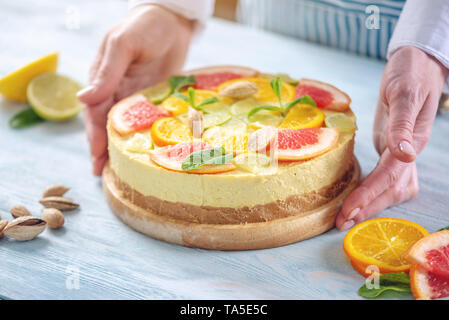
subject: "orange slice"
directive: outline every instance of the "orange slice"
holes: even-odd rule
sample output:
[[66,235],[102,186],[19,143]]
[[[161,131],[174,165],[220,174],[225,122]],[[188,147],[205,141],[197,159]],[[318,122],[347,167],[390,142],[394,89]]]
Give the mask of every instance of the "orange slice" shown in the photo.
[[399,272],[409,272],[410,264],[405,258],[405,253],[411,245],[429,234],[422,226],[408,220],[392,218],[376,218],[361,223],[352,228],[345,236],[343,247],[346,254],[351,261],[362,267],[370,265],[376,265],[379,269],[380,273]]
[[[273,91],[270,85],[270,79],[266,78],[254,77],[248,78],[241,78],[228,81],[221,84],[217,89],[218,93],[225,89],[229,85],[238,81],[248,81],[253,83],[257,85],[258,91],[254,95],[255,99],[262,103],[270,104],[274,104],[279,105],[278,100]],[[285,82],[282,82],[282,90],[281,97],[283,102],[288,102],[293,100],[295,95],[295,88],[291,85]]]
[[319,109],[313,106],[305,104],[300,104],[291,108],[286,116],[279,126],[279,128],[288,129],[318,128],[322,126],[325,116],[323,112]]
[[[178,115],[187,112],[189,104],[185,101],[180,98],[174,96],[170,96],[161,103],[161,108],[171,112],[174,115]],[[202,101],[209,98],[215,97],[217,94],[216,92],[209,90],[195,90],[195,103],[197,104]],[[180,92],[183,94],[187,96],[187,92]]]
[[449,296],[449,279],[433,273],[425,269],[418,264],[413,264],[410,268],[410,284],[413,296],[417,299],[434,299],[441,298]]
[[192,141],[192,134],[190,128],[184,123],[180,120],[176,118],[172,117],[167,117],[159,120],[154,123],[151,128],[151,135],[154,143],[160,146],[172,145],[183,142],[188,142]]

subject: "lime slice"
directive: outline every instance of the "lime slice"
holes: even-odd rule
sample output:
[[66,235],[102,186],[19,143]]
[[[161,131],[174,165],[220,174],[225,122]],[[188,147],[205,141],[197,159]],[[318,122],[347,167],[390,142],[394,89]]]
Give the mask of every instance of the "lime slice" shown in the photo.
[[153,145],[151,137],[149,135],[145,135],[140,133],[136,133],[132,138],[127,141],[125,145],[125,149],[130,152],[137,153],[144,153],[149,151],[153,149]]
[[141,90],[140,93],[142,94],[154,104],[159,104],[163,102],[170,94],[171,93],[171,89],[168,83],[169,82],[162,82],[154,86]]
[[58,60],[58,53],[57,52],[45,56],[11,73],[0,79],[0,93],[5,97],[11,100],[18,101],[27,102],[27,87],[31,80],[42,73],[50,72],[54,72],[57,70]]
[[271,158],[263,154],[260,154],[252,152],[247,152],[237,155],[233,160],[233,162],[236,166],[238,168],[245,171],[253,173],[257,173],[269,167],[271,163]]
[[218,102],[212,104],[206,105],[202,107],[203,114],[204,128],[206,129],[210,128],[214,126],[219,126],[224,124],[228,122],[232,117],[230,110],[229,99],[225,100],[221,100]]
[[258,106],[258,105],[257,101],[253,98],[249,98],[238,101],[231,106],[230,110],[232,115],[246,115],[254,108]]
[[273,127],[277,127],[282,121],[284,119],[280,113],[276,111],[262,110],[261,110],[249,118],[249,127],[256,130],[265,127],[269,126]]
[[339,128],[341,134],[342,133],[354,133],[357,129],[356,125],[353,119],[343,113],[334,113],[326,116],[324,121],[327,127],[332,128]]
[[66,120],[74,117],[82,110],[82,105],[77,98],[76,94],[82,87],[80,84],[64,76],[52,72],[48,73],[45,73],[34,78],[27,87],[27,97],[31,106],[39,116],[47,120],[60,121]]
[[269,78],[270,79],[274,79],[277,77],[278,77],[283,81],[288,83],[292,85],[297,85],[299,82],[299,80],[294,79],[289,75],[285,73],[278,73],[274,74],[270,73],[261,73],[260,72],[259,77]]

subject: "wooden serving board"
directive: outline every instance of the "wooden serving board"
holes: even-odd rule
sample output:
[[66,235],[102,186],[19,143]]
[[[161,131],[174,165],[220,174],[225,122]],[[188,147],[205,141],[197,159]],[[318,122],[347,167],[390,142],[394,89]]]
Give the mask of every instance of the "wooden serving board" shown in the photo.
[[115,186],[111,168],[108,163],[103,172],[103,186],[108,203],[115,214],[126,224],[136,230],[151,237],[168,242],[191,247],[220,250],[240,250],[259,249],[276,247],[296,242],[316,236],[332,228],[335,224],[335,218],[345,197],[357,186],[360,178],[360,167],[356,158],[354,158],[354,170],[353,177],[347,188],[336,198],[324,206],[310,211],[300,216],[293,216],[266,222],[252,223],[237,225],[209,224],[191,223],[161,216],[137,206],[122,196],[121,191]]

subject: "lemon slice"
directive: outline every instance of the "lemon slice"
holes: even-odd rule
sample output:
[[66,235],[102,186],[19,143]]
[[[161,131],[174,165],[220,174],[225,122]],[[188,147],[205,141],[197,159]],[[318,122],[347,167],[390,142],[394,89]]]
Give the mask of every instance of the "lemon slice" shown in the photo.
[[55,121],[63,121],[74,117],[82,110],[82,105],[77,98],[76,94],[82,87],[82,85],[67,77],[51,72],[37,76],[33,79],[28,86],[27,91],[27,97],[31,106],[39,116],[45,119]]
[[50,72],[54,72],[57,70],[58,60],[58,53],[56,52],[45,56],[11,73],[0,79],[0,93],[8,99],[23,102],[27,102],[27,87],[31,80],[42,73]]
[[271,165],[271,158],[265,155],[252,152],[246,152],[236,156],[233,160],[234,165],[241,170],[253,173],[257,173],[267,168]]
[[149,100],[154,104],[159,104],[163,102],[170,95],[171,91],[171,89],[168,83],[169,82],[162,82],[154,86],[141,90],[140,93],[142,94]]
[[342,133],[354,133],[357,129],[356,125],[353,119],[343,113],[334,113],[326,116],[324,121],[327,127],[332,128],[339,128],[341,134]]

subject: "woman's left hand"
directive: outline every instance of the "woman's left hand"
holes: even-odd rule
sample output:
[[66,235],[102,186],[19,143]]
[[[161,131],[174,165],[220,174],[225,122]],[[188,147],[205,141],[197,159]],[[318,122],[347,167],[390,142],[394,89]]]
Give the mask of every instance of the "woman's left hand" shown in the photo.
[[383,74],[373,133],[375,146],[380,156],[377,166],[351,194],[345,200],[336,221],[337,228],[345,230],[390,206],[395,205],[415,197],[418,192],[418,181],[415,160],[417,155],[422,151],[429,140],[444,82],[448,75],[448,70],[435,59],[418,48],[412,47],[403,47],[394,52],[386,66]]

